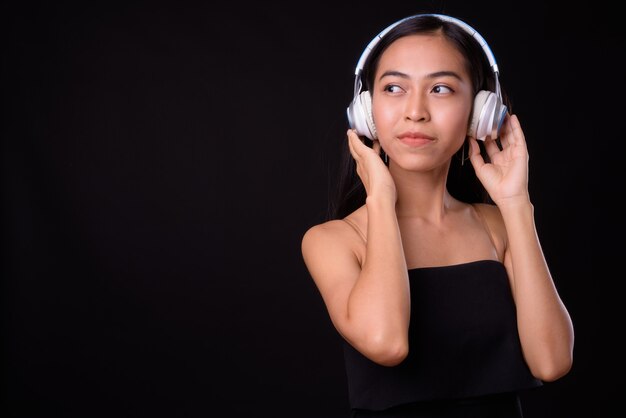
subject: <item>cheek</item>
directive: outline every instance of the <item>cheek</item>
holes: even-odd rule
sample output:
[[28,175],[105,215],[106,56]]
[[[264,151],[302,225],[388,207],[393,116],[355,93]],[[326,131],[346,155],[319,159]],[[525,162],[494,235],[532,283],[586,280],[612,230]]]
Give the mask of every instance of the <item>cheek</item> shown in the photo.
[[433,120],[437,120],[439,126],[444,129],[450,134],[454,136],[460,136],[465,137],[468,129],[469,121],[471,110],[471,106],[465,103],[459,103],[458,105],[442,108],[440,111],[433,114]]
[[387,101],[383,104],[379,101],[377,106],[372,106],[372,115],[379,139],[382,142],[381,138],[383,138],[394,133],[394,128],[402,118],[403,113],[398,104],[391,101]]
[[385,130],[389,128],[397,118],[398,116],[397,110],[391,105],[386,105],[382,106],[373,106],[372,111],[374,122],[378,130]]

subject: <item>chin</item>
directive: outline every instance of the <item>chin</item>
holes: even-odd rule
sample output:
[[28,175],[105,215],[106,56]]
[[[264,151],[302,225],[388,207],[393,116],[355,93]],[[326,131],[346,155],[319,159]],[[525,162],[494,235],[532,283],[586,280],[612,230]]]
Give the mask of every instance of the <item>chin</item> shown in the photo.
[[450,157],[445,158],[442,156],[422,155],[424,154],[416,155],[405,154],[395,158],[389,154],[389,166],[395,166],[399,169],[406,171],[419,172],[430,171],[439,168],[447,167],[450,161]]

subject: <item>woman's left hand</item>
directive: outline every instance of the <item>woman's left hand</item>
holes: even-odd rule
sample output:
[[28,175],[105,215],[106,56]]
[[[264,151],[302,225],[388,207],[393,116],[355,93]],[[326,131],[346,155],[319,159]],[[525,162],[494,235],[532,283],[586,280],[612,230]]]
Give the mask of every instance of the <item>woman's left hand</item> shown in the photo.
[[501,130],[500,136],[501,150],[495,140],[489,139],[484,144],[490,162],[485,162],[482,156],[476,138],[470,138],[470,159],[477,176],[495,203],[499,206],[511,201],[516,201],[521,198],[529,201],[528,190],[528,153],[523,131],[516,115],[508,115]]

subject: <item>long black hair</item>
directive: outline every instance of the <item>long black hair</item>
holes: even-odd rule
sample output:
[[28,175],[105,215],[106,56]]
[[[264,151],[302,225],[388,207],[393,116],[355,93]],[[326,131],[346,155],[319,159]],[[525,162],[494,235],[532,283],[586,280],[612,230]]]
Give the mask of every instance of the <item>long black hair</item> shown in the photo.
[[[496,91],[496,79],[484,50],[475,38],[464,29],[455,23],[444,20],[434,15],[424,14],[404,20],[388,31],[374,47],[364,65],[361,77],[366,89],[371,90],[374,84],[374,79],[381,55],[393,42],[402,37],[418,34],[433,34],[439,32],[457,48],[465,58],[468,72],[471,78],[474,96],[481,90]],[[344,140],[338,165],[338,176],[335,189],[329,201],[328,219],[341,219],[365,204],[366,191],[356,172],[356,164]],[[470,203],[480,202],[493,203],[488,194],[476,176],[471,163],[467,160],[469,153],[467,139],[452,160],[447,180],[448,192],[458,199]],[[501,90],[502,101],[511,110],[510,103],[503,90]],[[478,142],[484,159],[488,159],[481,140]],[[367,138],[362,138],[370,147],[373,143]]]

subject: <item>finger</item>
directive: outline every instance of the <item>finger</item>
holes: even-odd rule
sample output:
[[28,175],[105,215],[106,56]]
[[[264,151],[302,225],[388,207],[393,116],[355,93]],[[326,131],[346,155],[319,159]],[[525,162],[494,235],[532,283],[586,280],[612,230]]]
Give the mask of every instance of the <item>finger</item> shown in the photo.
[[518,118],[516,115],[512,115],[509,119],[508,128],[509,135],[508,133],[507,137],[510,143],[513,144],[525,143],[525,137]]
[[348,143],[349,148],[350,152],[353,157],[353,158],[357,159],[358,155],[358,154],[355,148],[355,140],[360,142],[360,141],[356,135],[353,130],[349,129],[347,133]]
[[353,147],[355,151],[359,153],[363,153],[364,148],[368,148],[364,143],[361,137],[357,134],[355,130],[351,129],[349,130],[348,131],[348,136]]
[[504,122],[502,128],[500,132],[499,141],[503,149],[508,147],[510,145],[511,129],[511,119],[510,115],[507,115],[507,117]]
[[480,154],[480,149],[476,139],[470,136],[469,141],[470,145],[469,154],[469,158],[472,164],[476,172],[485,164],[484,160]]
[[525,149],[526,147],[525,139],[524,134],[518,119],[516,116],[512,116],[508,122],[505,133],[503,137],[503,146],[510,150],[510,152],[517,150]]
[[496,154],[501,151],[495,139],[488,138],[490,139],[485,140],[484,144],[487,155],[491,158]]
[[380,143],[378,140],[374,140],[373,142],[373,146],[372,147],[376,154],[379,155],[380,155],[381,147]]

